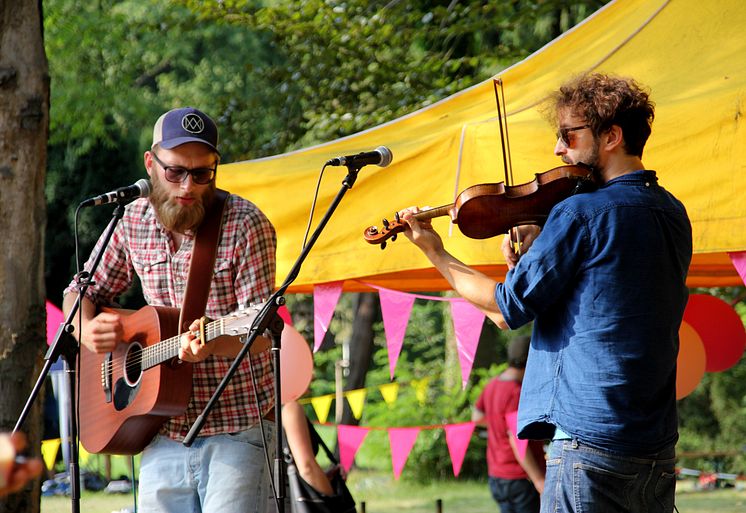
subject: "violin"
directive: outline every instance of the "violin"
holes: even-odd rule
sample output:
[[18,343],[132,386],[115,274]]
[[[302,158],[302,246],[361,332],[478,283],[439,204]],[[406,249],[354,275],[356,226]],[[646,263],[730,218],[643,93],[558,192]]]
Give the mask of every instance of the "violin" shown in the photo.
[[[454,203],[418,212],[413,217],[421,221],[447,215],[463,234],[470,238],[484,239],[507,233],[512,227],[529,224],[543,226],[553,206],[569,196],[585,190],[593,184],[591,168],[585,165],[564,165],[535,175],[535,179],[527,183],[511,186],[503,182],[479,184],[469,187],[460,193]],[[383,228],[371,226],[364,230],[364,239],[371,244],[380,244],[381,249],[385,249],[387,240],[396,240],[397,234],[404,231],[408,225],[395,213],[395,221],[382,220]]]

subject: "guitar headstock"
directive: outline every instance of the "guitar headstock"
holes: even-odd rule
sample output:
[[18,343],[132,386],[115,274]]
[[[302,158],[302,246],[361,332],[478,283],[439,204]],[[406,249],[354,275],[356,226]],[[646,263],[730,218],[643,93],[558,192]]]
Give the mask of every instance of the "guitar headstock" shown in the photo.
[[397,234],[403,232],[407,226],[406,222],[401,221],[398,211],[395,215],[395,220],[391,222],[384,218],[382,222],[384,228],[380,229],[376,226],[371,226],[365,229],[364,233],[364,237],[367,242],[371,244],[379,244],[381,249],[385,249],[388,240],[395,241],[397,237]]
[[245,334],[249,332],[257,315],[263,308],[265,304],[261,303],[259,304],[251,305],[235,312],[216,321],[222,323],[222,334],[236,336]]

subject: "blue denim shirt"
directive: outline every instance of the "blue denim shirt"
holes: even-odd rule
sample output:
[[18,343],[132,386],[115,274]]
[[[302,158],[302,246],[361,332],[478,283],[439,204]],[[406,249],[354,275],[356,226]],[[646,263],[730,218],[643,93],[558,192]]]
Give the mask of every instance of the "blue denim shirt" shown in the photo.
[[612,180],[594,192],[575,195],[554,206],[539,237],[495,292],[497,303],[509,326],[514,329],[534,320],[531,348],[521,394],[518,423],[519,437],[545,439],[553,436],[555,426],[586,444],[622,454],[646,455],[674,445],[678,437],[675,390],[678,333],[688,295],[685,280],[692,253],[691,227],[684,206],[657,183],[654,171],[637,171]]

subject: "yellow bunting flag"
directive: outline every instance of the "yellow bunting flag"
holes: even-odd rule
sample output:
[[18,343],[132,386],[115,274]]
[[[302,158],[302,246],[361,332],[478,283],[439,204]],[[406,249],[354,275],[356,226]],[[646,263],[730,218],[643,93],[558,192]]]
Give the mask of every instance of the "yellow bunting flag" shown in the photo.
[[318,420],[322,424],[326,423],[329,413],[332,401],[334,396],[330,394],[328,395],[320,396],[311,398],[311,403]]
[[86,451],[82,444],[79,444],[79,460],[81,465],[87,464],[88,461],[91,455],[88,451]]
[[54,466],[61,443],[61,438],[55,438],[57,439],[42,440],[41,450],[42,456],[47,469],[52,470]]
[[398,382],[394,382],[378,386],[379,390],[385,402],[391,407],[395,402],[398,396],[399,384]]
[[361,418],[362,414],[363,407],[366,395],[366,389],[363,388],[345,392],[345,397],[346,397],[352,411],[354,417],[359,420]]
[[427,390],[429,383],[430,377],[426,377],[421,379],[415,379],[411,380],[411,384],[415,389],[416,397],[419,402],[424,405],[426,403],[427,395]]

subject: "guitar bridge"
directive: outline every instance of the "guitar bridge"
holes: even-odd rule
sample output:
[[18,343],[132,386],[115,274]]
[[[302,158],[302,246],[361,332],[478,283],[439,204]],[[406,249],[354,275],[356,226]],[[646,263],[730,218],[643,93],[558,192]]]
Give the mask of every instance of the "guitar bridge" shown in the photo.
[[105,394],[105,403],[111,403],[112,399],[112,353],[107,353],[105,358],[101,365],[101,380],[102,388]]

